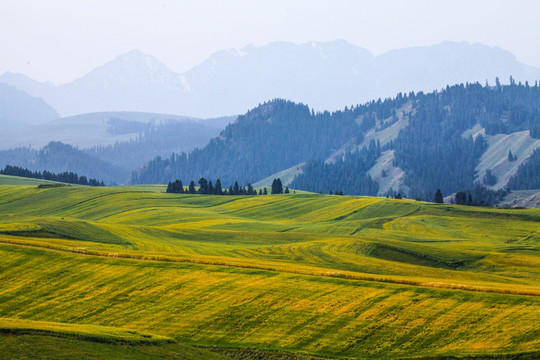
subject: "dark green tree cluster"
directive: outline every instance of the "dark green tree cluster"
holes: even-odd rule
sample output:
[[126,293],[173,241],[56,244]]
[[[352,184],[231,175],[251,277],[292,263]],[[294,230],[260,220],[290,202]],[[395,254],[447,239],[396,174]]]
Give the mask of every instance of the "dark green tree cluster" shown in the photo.
[[483,106],[479,108],[482,111],[479,117],[480,123],[485,129],[487,135],[504,134],[508,134],[513,132],[529,130],[531,137],[540,138],[540,107],[538,100],[540,96],[540,88],[537,81],[534,86],[529,86],[528,82],[516,84],[511,77],[509,85],[501,85],[498,81],[495,88],[484,87],[477,90],[475,94],[477,103]]
[[10,165],[24,168],[34,171],[42,171],[45,169],[52,173],[59,174],[67,172],[71,173],[84,174],[89,178],[99,179],[104,181],[107,185],[118,183],[123,183],[129,178],[129,171],[117,166],[94,157],[70,145],[59,142],[51,142],[40,150],[36,150],[29,148],[20,148],[8,150],[0,150],[0,168]]
[[495,190],[491,190],[481,185],[475,184],[475,186],[469,190],[461,191],[457,192],[454,198],[454,202],[459,205],[476,206],[492,206],[497,203],[501,201],[508,193],[508,191],[503,189]]
[[283,188],[282,183],[280,178],[274,178],[271,187],[271,194],[283,194]]
[[248,184],[247,187],[239,186],[237,181],[227,189],[223,189],[219,178],[216,181],[214,185],[212,181],[209,181],[203,177],[198,180],[199,188],[196,189],[194,181],[190,181],[187,191],[183,186],[182,181],[178,179],[173,182],[168,183],[166,191],[168,193],[191,194],[214,195],[267,195],[267,189],[261,190],[258,194],[251,184]]
[[418,104],[416,113],[410,116],[409,126],[401,131],[397,139],[393,142],[392,147],[395,151],[394,165],[405,170],[404,182],[410,189],[409,196],[428,200],[434,198],[426,194],[431,193],[438,187],[442,192],[451,193],[457,189],[471,186],[475,177],[475,168],[481,155],[487,147],[485,141],[481,135],[474,139],[460,136],[463,132],[474,125],[474,120],[464,121],[463,118],[474,119],[474,115],[464,111],[466,101],[466,95],[452,88],[450,88],[440,94],[436,93],[417,96]]
[[378,183],[371,178],[366,172],[374,165],[377,158],[380,154],[381,148],[375,142],[371,142],[370,146],[346,155],[344,159],[338,159],[333,163],[327,163],[320,161],[310,161],[305,164],[303,168],[303,172],[296,177],[290,185],[295,188],[320,193],[338,192],[348,194],[377,195],[378,191]]
[[496,184],[497,182],[497,177],[494,175],[490,169],[487,169],[483,180],[485,185],[492,186]]
[[174,154],[168,159],[156,158],[141,170],[133,173],[131,183],[165,183],[176,178],[194,178],[200,176],[210,178],[220,178],[225,183],[231,183],[236,180],[242,183],[254,182],[309,159],[323,160],[330,155],[332,150],[338,148],[352,136],[360,131],[355,119],[362,110],[350,110],[332,113],[313,113],[307,106],[283,100],[274,100],[263,104],[241,116],[233,123],[227,126],[220,136],[213,139],[203,148],[194,150],[188,154]]
[[182,181],[177,179],[173,182],[169,182],[167,186],[166,193],[180,193],[180,194],[184,193],[184,188],[182,182]]
[[434,202],[437,203],[442,204],[444,202],[442,193],[440,189],[437,189],[434,198]]
[[90,186],[105,186],[103,182],[93,178],[88,179],[86,176],[79,176],[75,173],[71,172],[65,172],[56,174],[45,170],[43,172],[35,171],[15,166],[6,165],[4,169],[0,170],[0,174],[30,178],[47,180],[67,183],[74,184]]
[[507,186],[508,188],[516,190],[533,189],[540,189],[540,147],[535,149],[533,153],[528,160],[519,166],[516,172],[509,180]]

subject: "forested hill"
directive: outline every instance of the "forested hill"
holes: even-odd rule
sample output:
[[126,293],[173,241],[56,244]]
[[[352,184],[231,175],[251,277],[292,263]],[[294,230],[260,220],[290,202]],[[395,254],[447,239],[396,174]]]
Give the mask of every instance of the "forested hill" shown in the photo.
[[174,155],[168,159],[157,158],[132,174],[131,182],[136,183],[165,183],[174,179],[219,178],[226,183],[235,179],[245,183],[254,182],[303,162],[308,162],[290,186],[320,192],[332,190],[352,194],[373,194],[400,191],[408,196],[429,199],[438,187],[446,194],[470,188],[475,184],[496,188],[505,187],[512,176],[512,183],[524,184],[514,177],[532,173],[523,169],[532,165],[526,162],[536,147],[540,146],[540,85],[516,84],[511,78],[509,85],[483,86],[477,83],[456,85],[430,94],[419,93],[399,94],[392,99],[374,101],[335,112],[312,113],[307,106],[283,100],[275,100],[261,105],[240,117],[204,148],[196,150],[189,154]]
[[176,179],[193,179],[203,177],[215,179],[220,178],[224,184],[237,180],[245,184],[256,181],[273,173],[308,159],[324,160],[331,152],[336,150],[353,135],[360,131],[355,121],[357,114],[353,111],[313,114],[307,106],[283,100],[275,100],[261,105],[241,116],[232,124],[228,125],[219,137],[212,139],[208,145],[202,149],[197,149],[188,154],[174,155],[168,159],[157,158],[138,171],[133,173],[131,183],[161,183]]
[[[121,184],[129,176],[129,172],[120,167],[92,156],[70,145],[59,142],[51,142],[40,150],[34,150],[30,148],[19,148],[8,150],[0,150],[0,169],[8,165],[20,167],[33,172],[64,173],[76,173],[81,176],[98,179],[107,185],[116,184]],[[51,180],[62,181],[66,180],[50,178]]]

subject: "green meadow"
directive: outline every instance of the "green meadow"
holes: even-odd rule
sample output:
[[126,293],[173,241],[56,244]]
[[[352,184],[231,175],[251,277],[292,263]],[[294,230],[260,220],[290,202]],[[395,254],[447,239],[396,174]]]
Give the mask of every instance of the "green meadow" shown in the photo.
[[34,352],[45,358],[125,358],[248,359],[369,358],[537,358],[540,354],[540,209],[503,209],[440,205],[415,201],[380,198],[301,194],[258,196],[217,196],[165,194],[161,186],[96,188],[75,186],[48,187],[25,185],[0,185],[0,358],[30,358]]

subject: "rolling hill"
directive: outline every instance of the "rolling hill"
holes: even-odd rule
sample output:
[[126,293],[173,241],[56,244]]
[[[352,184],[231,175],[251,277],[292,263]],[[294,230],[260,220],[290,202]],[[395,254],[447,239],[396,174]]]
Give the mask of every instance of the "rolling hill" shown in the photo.
[[[203,347],[230,358],[297,359],[309,356],[336,358],[534,358],[539,355],[540,263],[538,256],[540,212],[535,209],[484,209],[380,198],[299,194],[263,196],[216,196],[164,194],[142,187],[106,188],[70,187],[38,189],[34,186],[3,185],[0,189],[0,324],[0,346],[14,352],[16,341],[9,334],[29,328],[20,341],[29,342],[37,332],[40,338],[37,346],[47,346],[57,340],[40,336],[49,331],[66,333],[70,336],[66,351],[88,346],[74,341],[93,336],[169,339],[143,348],[128,341],[120,347],[126,351],[170,354],[171,346]],[[115,341],[99,346],[99,352],[118,351]]]
[[59,142],[51,142],[39,150],[33,150],[29,148],[22,148],[0,151],[0,166],[3,170],[6,165],[16,166],[33,171],[37,171],[41,172],[45,170],[54,173],[72,172],[88,178],[93,178],[108,184],[120,184],[125,182],[129,175],[128,171],[121,167],[99,159],[80,150],[70,145]]
[[31,358],[48,359],[135,359],[163,359],[170,358],[191,360],[204,359],[226,359],[218,355],[201,349],[196,349],[175,343],[173,339],[152,334],[111,327],[23,320],[19,319],[0,318],[0,349],[3,357],[8,355],[10,359],[27,359]]

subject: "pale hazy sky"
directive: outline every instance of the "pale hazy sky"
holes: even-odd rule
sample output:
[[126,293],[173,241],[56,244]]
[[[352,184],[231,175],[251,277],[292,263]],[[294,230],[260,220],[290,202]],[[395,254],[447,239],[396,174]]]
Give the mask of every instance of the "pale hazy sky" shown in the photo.
[[262,45],[275,41],[290,41],[296,43],[342,39],[367,49],[376,55],[392,49],[436,44],[445,40],[477,42],[511,51],[521,62],[540,67],[540,0],[443,1],[433,0],[354,1],[350,0],[199,0],[195,1],[147,0],[0,0],[0,73],[7,71],[23,73],[37,80],[58,83],[69,82],[121,54],[133,49],[139,49],[158,58],[174,71],[183,72],[196,65],[218,50],[230,48],[241,48],[250,43]]

